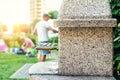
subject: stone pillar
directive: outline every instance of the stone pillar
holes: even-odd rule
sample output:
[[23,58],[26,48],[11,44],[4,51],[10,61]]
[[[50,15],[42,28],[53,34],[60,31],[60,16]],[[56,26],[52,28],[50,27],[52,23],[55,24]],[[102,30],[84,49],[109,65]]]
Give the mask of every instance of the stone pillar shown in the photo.
[[[55,62],[51,63],[47,62],[43,63],[38,63],[33,66],[29,69],[29,72],[31,80],[116,80],[112,77],[113,75],[113,35],[112,33],[113,29],[116,25],[116,19],[112,19],[111,14],[110,6],[109,4],[109,0],[63,0],[63,3],[61,7],[59,15],[59,19],[55,21],[55,25],[59,27],[59,56],[60,56],[57,67]],[[53,66],[55,67],[54,69]]]
[[109,2],[109,0],[63,0],[63,3],[60,10],[59,18],[55,23],[56,26],[59,26],[59,51],[60,59],[58,65],[58,73],[62,75],[84,75],[103,76],[112,76],[113,74],[113,36],[112,31],[114,26],[115,28],[116,24],[116,19],[112,19],[111,16],[111,12]]

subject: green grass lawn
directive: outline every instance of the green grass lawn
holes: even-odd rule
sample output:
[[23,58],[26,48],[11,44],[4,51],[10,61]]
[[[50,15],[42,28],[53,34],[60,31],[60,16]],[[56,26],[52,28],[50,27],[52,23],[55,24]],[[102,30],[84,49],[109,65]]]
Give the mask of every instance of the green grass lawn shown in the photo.
[[[37,63],[37,57],[29,58],[25,57],[25,55],[18,55],[12,54],[0,53],[0,80],[28,80],[26,79],[10,79],[9,77],[21,67],[25,64],[28,63]],[[54,59],[48,59],[45,61],[49,61]]]
[[16,71],[25,64],[28,63],[36,63],[37,62],[37,58],[36,57],[30,58],[26,58],[25,55],[18,55],[10,54],[0,53],[0,80],[28,80],[26,79],[10,79],[9,77]]

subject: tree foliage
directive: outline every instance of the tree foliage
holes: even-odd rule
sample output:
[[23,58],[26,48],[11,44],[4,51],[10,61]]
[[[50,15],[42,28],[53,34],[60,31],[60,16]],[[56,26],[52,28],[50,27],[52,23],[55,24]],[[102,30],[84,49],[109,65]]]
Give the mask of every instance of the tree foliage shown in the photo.
[[37,19],[33,20],[34,21],[30,24],[31,30],[32,28],[32,31],[35,26],[40,20],[38,19]]
[[114,68],[114,75],[117,80],[120,80],[120,0],[110,0],[111,10],[112,8],[112,14],[113,18],[116,18],[117,19],[118,27],[116,28],[114,28],[114,63],[115,61]]
[[51,19],[57,19],[58,17],[58,11],[51,11],[47,13],[49,14]]
[[18,33],[22,32],[29,33],[30,31],[29,25],[27,24],[17,24],[13,25],[13,31],[14,33]]
[[112,14],[114,18],[117,18],[119,24],[120,20],[120,0],[110,0],[111,7],[112,11]]

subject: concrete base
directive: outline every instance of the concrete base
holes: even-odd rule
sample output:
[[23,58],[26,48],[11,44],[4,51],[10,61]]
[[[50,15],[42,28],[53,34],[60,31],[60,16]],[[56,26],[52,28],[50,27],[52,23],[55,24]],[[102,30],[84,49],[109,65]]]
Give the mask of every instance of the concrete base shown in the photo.
[[58,69],[57,71],[58,67],[58,63],[56,62],[39,62],[41,63],[37,63],[32,66],[29,70],[30,78],[30,80],[116,80],[112,77],[108,77],[100,76],[63,76],[58,74]]
[[30,67],[29,70],[29,74],[32,75],[51,75],[58,74],[58,62],[39,62],[41,63],[37,63]]
[[30,78],[30,80],[117,80],[115,78],[111,77],[102,77],[88,76],[66,76],[52,75],[32,75]]

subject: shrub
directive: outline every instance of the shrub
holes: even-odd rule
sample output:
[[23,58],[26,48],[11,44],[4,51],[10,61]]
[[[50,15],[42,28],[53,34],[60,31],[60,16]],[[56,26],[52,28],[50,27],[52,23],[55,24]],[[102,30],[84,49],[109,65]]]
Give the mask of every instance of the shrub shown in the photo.
[[58,17],[58,11],[51,11],[47,13],[49,14],[51,19],[57,19]]
[[58,43],[58,37],[53,37],[49,39],[49,42],[52,43]]
[[116,18],[117,19],[118,27],[116,28],[114,28],[114,63],[115,61],[114,68],[114,75],[117,80],[120,80],[120,75],[119,77],[120,73],[120,0],[110,0],[111,10],[112,8],[112,14],[113,18]]
[[[22,43],[23,43],[21,39],[22,35],[19,34],[19,33],[15,33],[12,35],[2,35],[1,39],[3,39],[8,47],[11,48],[16,47],[14,48],[18,48],[21,47]],[[29,34],[26,35],[32,40],[35,45],[37,44],[37,36]]]

